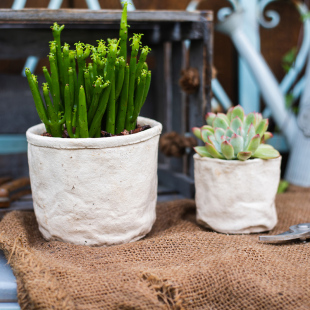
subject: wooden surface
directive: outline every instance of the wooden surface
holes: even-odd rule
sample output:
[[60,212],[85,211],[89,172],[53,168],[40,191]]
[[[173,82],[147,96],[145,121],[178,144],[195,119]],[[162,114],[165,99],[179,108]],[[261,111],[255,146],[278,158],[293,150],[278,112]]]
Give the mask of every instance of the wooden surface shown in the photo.
[[[40,9],[25,9],[21,10],[1,9],[0,12],[0,25],[5,28],[8,27],[7,24],[20,24],[24,25],[29,24],[50,24],[54,22],[66,22],[66,24],[75,23],[81,24],[85,23],[96,24],[116,23],[118,27],[122,11],[120,10],[98,10],[100,11],[77,9],[62,9],[58,10]],[[198,11],[194,12],[178,11],[149,11],[136,11],[128,12],[128,23],[131,24],[137,22],[201,22],[201,13]],[[202,12],[207,21],[213,21],[213,12]]]

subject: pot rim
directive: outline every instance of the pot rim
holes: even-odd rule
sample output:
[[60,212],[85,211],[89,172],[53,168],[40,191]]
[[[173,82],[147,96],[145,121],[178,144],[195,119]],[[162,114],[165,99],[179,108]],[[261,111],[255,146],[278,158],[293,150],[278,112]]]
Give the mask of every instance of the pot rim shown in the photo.
[[213,158],[206,157],[202,157],[198,154],[197,153],[193,155],[194,160],[208,161],[210,162],[212,161],[220,164],[227,165],[249,165],[253,163],[255,163],[259,161],[266,161],[277,160],[281,160],[282,156],[281,155],[278,157],[270,159],[263,159],[259,158],[249,159],[245,161],[237,160],[228,160]]
[[134,134],[122,136],[118,136],[105,138],[84,138],[68,139],[55,137],[41,136],[41,135],[45,130],[45,126],[43,123],[30,127],[26,132],[27,142],[32,145],[41,147],[45,147],[63,149],[97,149],[117,147],[134,144],[144,141],[148,140],[156,136],[160,135],[162,128],[162,124],[156,121],[149,118],[142,117],[138,117],[138,123],[143,126],[144,125],[150,125],[152,128]]

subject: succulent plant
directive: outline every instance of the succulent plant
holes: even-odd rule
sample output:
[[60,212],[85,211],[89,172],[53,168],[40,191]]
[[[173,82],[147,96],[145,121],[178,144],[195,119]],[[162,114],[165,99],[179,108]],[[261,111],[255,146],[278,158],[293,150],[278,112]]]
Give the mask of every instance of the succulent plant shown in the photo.
[[107,43],[99,39],[97,46],[81,43],[75,43],[75,49],[71,51],[68,43],[61,44],[61,33],[65,26],[60,26],[55,22],[51,28],[53,33],[54,41],[50,41],[50,53],[48,57],[50,65],[50,74],[47,68],[43,66],[43,71],[46,81],[43,85],[43,100],[40,93],[36,76],[32,74],[27,67],[25,71],[39,116],[45,125],[47,132],[55,137],[62,137],[65,127],[70,138],[77,138],[100,137],[101,130],[113,134],[119,134],[125,129],[129,131],[136,129],[136,122],[149,90],[151,79],[151,73],[145,60],[151,49],[146,46],[141,46],[141,34],[134,34],[132,38],[130,61],[127,65],[128,24],[127,26],[127,3],[125,2],[120,24],[119,39],[107,39]]
[[236,159],[244,161],[250,158],[255,158],[268,159],[275,158],[280,156],[279,152],[270,145],[263,143],[267,140],[272,137],[271,133],[267,132],[268,124],[269,124],[268,119],[264,119],[260,113],[250,113],[246,116],[243,109],[240,105],[229,109],[227,115],[223,113],[207,113],[206,118],[207,125],[200,127],[202,128],[194,127],[192,130],[195,136],[200,139],[205,143],[205,146],[200,146],[194,147],[195,150],[200,156],[228,160],[232,160]]

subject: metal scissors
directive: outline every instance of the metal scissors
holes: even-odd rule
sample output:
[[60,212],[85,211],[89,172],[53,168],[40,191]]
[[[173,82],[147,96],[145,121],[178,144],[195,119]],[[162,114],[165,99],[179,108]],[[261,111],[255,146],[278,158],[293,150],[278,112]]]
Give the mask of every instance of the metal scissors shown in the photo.
[[295,225],[294,225],[290,227],[288,231],[282,233],[277,235],[259,236],[259,241],[269,243],[284,242],[282,241],[297,240],[306,241],[306,239],[310,238],[310,223],[303,223]]

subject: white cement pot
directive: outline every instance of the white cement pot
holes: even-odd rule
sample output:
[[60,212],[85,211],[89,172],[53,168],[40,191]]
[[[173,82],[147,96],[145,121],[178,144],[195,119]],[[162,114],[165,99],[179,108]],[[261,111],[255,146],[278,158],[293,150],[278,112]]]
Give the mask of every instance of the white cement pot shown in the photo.
[[281,157],[269,160],[253,159],[245,161],[233,160],[222,160],[204,157],[194,154],[194,166],[196,195],[195,198],[197,210],[197,222],[218,232],[235,234],[248,233],[254,233],[266,231],[273,229],[277,222],[277,215],[275,207],[275,198],[280,178],[280,171]]
[[155,209],[157,198],[157,181],[158,141],[163,126],[159,123],[150,119],[139,117],[138,122],[141,125],[149,124],[152,128],[132,135],[102,138],[69,139],[45,137],[40,135],[46,130],[43,124],[32,127],[26,132],[28,143],[28,158],[34,209],[40,231],[46,240],[59,240],[80,245],[101,246],[126,243],[140,239],[148,233],[151,229],[156,217]]

